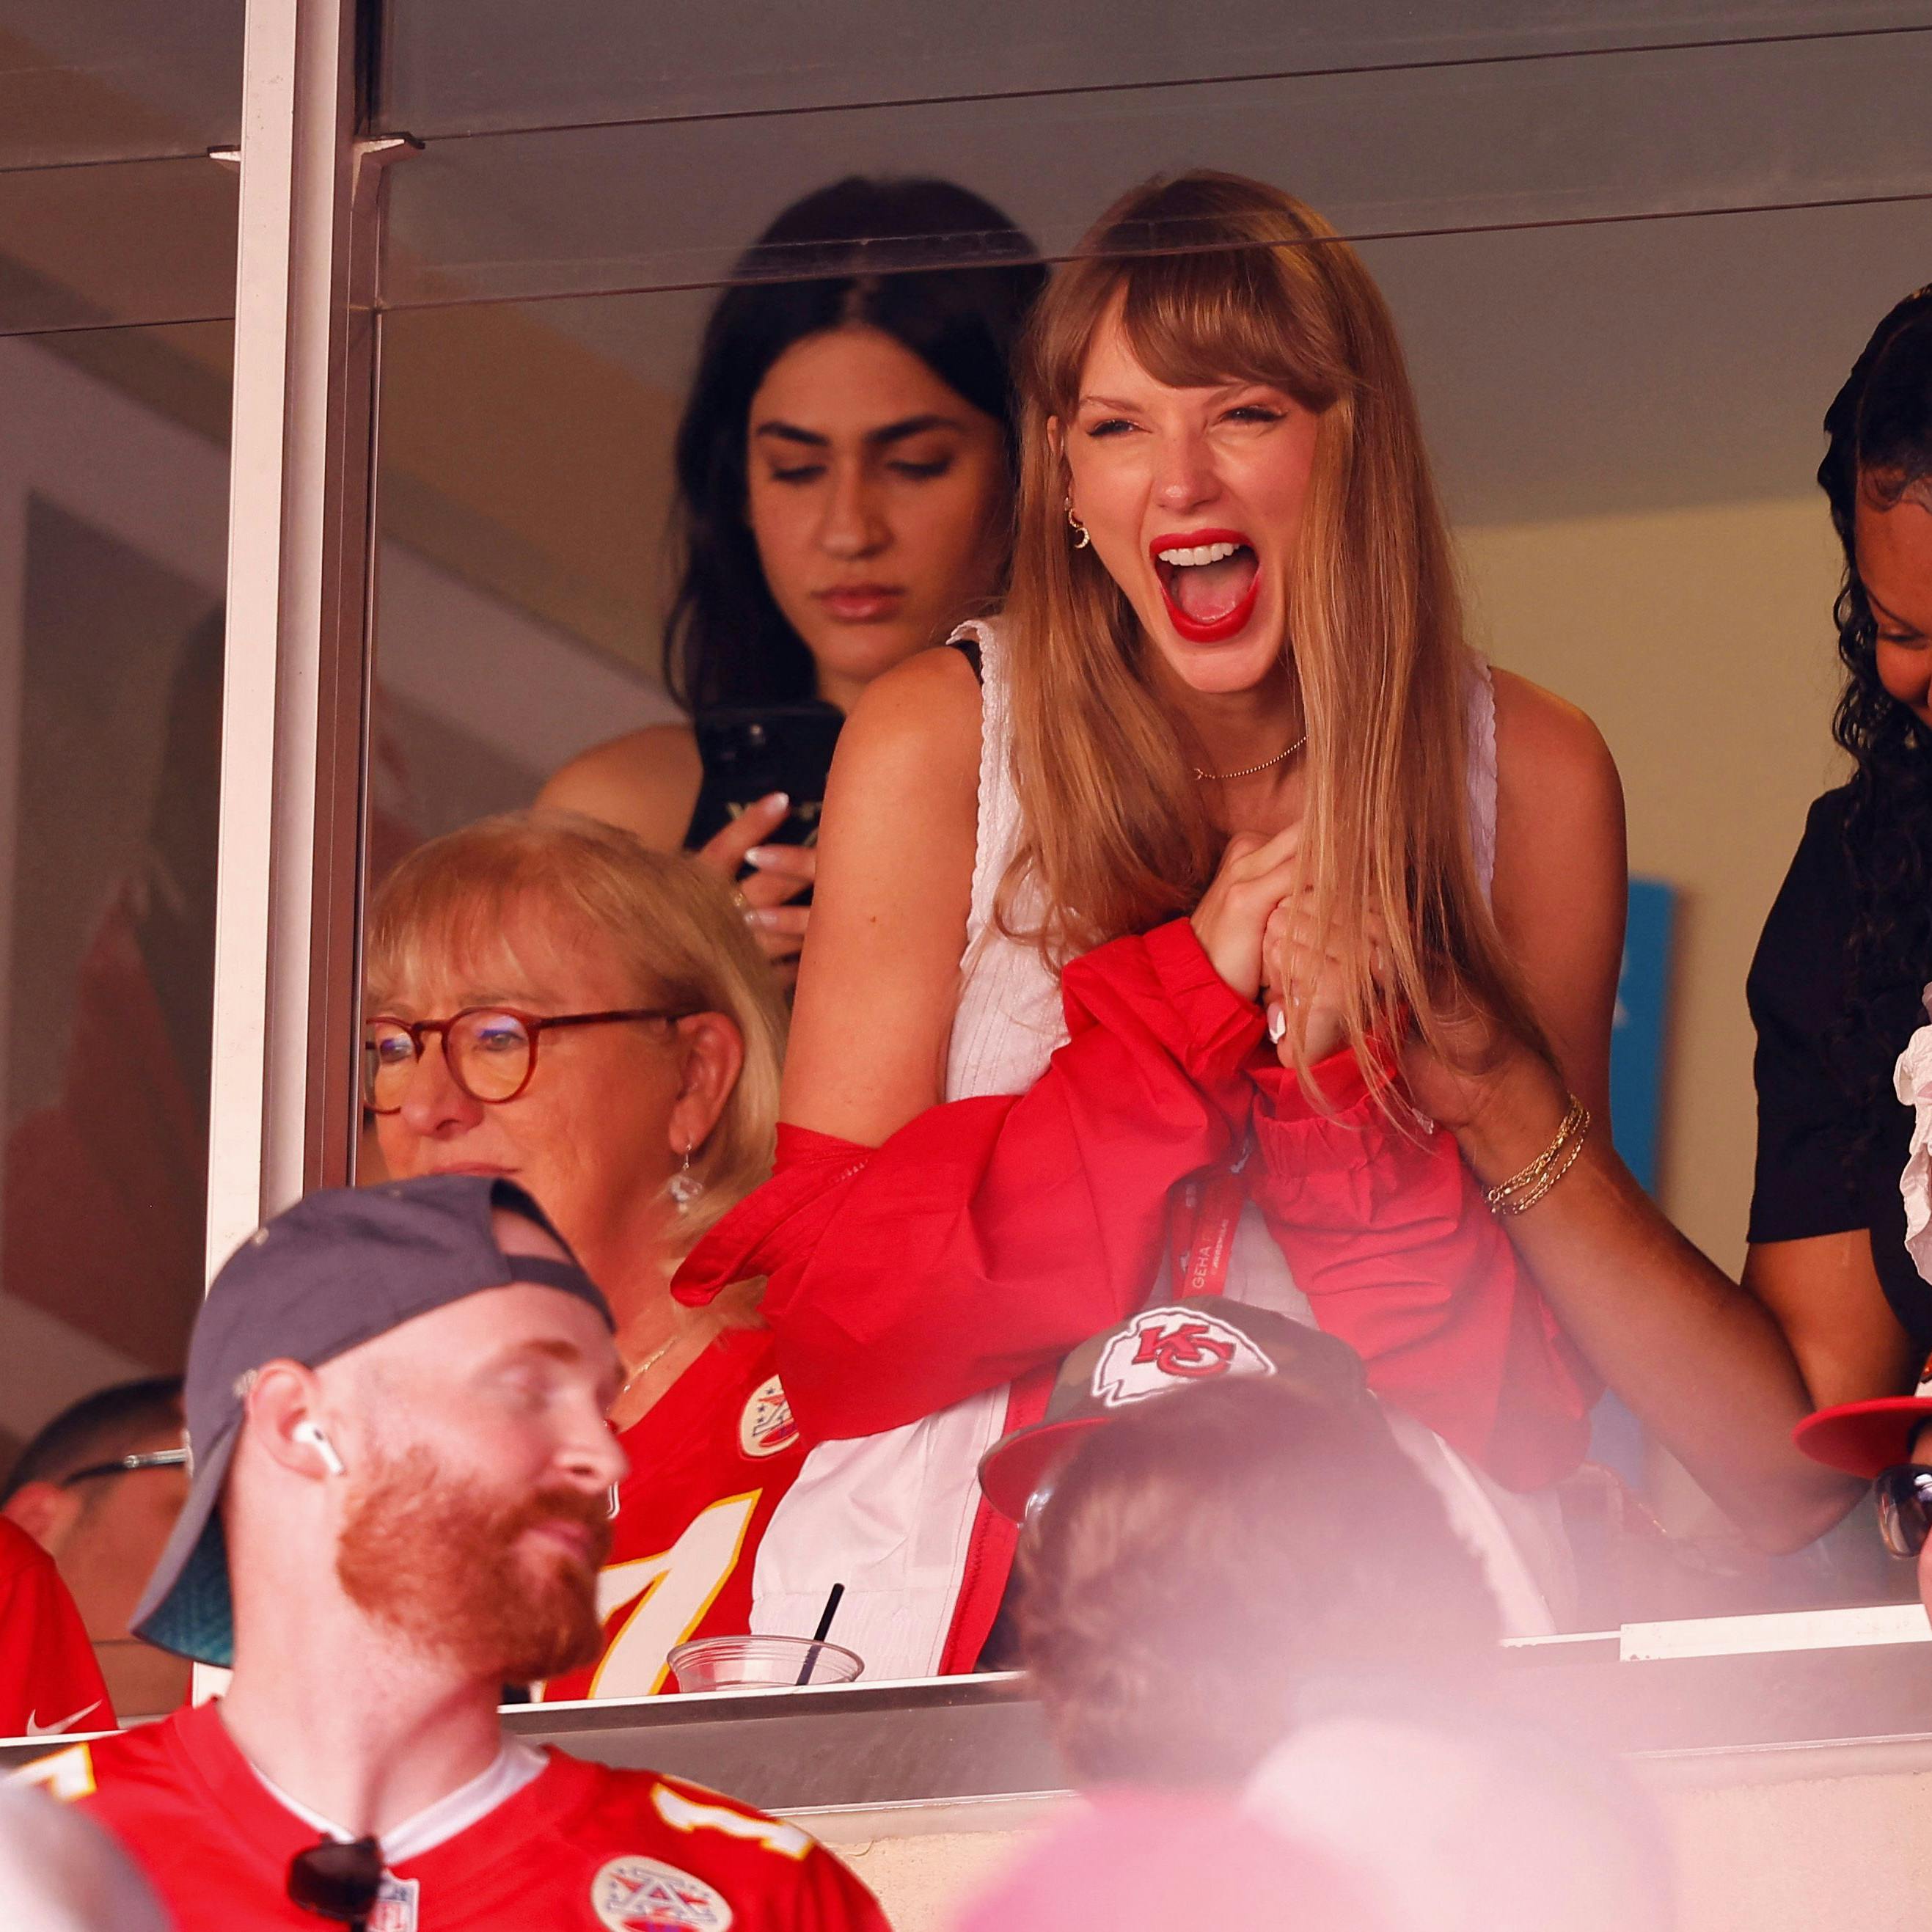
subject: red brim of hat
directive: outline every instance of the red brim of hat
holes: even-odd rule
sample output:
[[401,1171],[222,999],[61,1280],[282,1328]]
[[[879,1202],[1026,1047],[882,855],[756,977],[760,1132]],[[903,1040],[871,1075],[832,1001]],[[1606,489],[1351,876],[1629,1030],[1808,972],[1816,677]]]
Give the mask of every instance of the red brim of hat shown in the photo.
[[982,1493],[997,1510],[1016,1522],[1024,1522],[1028,1502],[1048,1472],[1068,1455],[1084,1435],[1105,1425],[1106,1417],[1087,1416],[1036,1424],[1015,1431],[994,1444],[981,1459],[977,1474]]
[[1816,1461],[1855,1476],[1870,1480],[1886,1468],[1910,1460],[1913,1438],[1932,1419],[1932,1398],[1893,1397],[1844,1404],[1816,1412],[1796,1425],[1792,1441],[1802,1453]]

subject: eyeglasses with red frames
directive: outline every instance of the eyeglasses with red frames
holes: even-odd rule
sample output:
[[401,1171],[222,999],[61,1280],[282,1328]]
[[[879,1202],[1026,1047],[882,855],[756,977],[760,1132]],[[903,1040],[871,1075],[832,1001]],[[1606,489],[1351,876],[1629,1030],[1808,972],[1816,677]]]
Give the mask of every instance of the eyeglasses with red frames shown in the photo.
[[364,1031],[362,1090],[364,1104],[378,1115],[400,1112],[406,1084],[430,1036],[440,1035],[449,1075],[461,1091],[479,1103],[495,1106],[516,1100],[527,1089],[536,1072],[540,1039],[544,1032],[557,1028],[632,1022],[676,1022],[698,1010],[629,1009],[565,1015],[539,1016],[502,1006],[466,1008],[448,1018],[407,1022],[391,1016],[378,1016],[366,1023]]

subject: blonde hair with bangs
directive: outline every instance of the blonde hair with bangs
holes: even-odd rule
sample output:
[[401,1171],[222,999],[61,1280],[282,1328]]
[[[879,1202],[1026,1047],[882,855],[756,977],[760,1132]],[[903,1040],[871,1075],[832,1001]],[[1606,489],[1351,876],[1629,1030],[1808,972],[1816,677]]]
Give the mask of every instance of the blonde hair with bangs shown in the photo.
[[[1115,309],[1133,356],[1156,380],[1180,388],[1251,380],[1280,388],[1318,416],[1311,480],[1286,591],[1286,644],[1308,734],[1301,873],[1342,962],[1347,1034],[1359,1064],[1382,1087],[1366,1041],[1389,1006],[1406,1006],[1435,1046],[1445,1016],[1471,1000],[1543,1046],[1481,890],[1468,829],[1466,701],[1474,664],[1463,640],[1455,572],[1405,365],[1388,309],[1357,254],[1313,211],[1268,184],[1204,170],[1137,188],[1102,217],[1035,310],[1021,373],[1023,446],[1017,543],[1007,611],[1014,778],[1022,809],[1021,841],[999,896],[1002,929],[1040,946],[1056,966],[1082,950],[1192,910],[1218,868],[1222,846],[1175,724],[1149,682],[1138,619],[1094,550],[1072,548],[1066,514],[1070,474],[1048,426],[1071,423],[1093,338]],[[1385,925],[1389,986],[1381,992],[1370,973],[1370,919]]]
[[365,943],[365,1010],[376,1012],[392,991],[424,963],[473,958],[500,945],[512,909],[532,904],[555,914],[566,939],[586,932],[604,937],[628,976],[638,1004],[719,1013],[732,1021],[743,1042],[743,1066],[712,1132],[692,1157],[692,1172],[705,1186],[680,1226],[692,1243],[769,1174],[773,1161],[786,1019],[772,973],[723,880],[688,856],[651,850],[631,834],[576,813],[545,809],[490,817],[417,848],[382,883],[368,910]]

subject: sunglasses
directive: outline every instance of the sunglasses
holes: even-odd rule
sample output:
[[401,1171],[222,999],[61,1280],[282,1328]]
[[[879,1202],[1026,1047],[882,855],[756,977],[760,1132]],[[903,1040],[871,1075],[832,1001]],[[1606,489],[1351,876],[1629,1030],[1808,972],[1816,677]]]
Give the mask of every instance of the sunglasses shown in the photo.
[[1932,1466],[1906,1463],[1886,1468],[1875,1479],[1874,1487],[1881,1534],[1889,1554],[1904,1561],[1917,1558],[1932,1530]]
[[364,1932],[367,1920],[378,1902],[384,1870],[380,1847],[376,1838],[368,1836],[348,1844],[329,1838],[296,1855],[291,1861],[287,1874],[287,1893],[292,1901],[302,1910]]

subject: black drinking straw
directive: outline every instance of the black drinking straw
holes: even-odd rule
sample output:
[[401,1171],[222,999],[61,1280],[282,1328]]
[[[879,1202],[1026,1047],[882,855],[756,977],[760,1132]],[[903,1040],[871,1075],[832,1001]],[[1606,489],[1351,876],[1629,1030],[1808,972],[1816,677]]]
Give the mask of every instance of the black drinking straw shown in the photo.
[[796,1682],[800,1686],[808,1684],[845,1588],[842,1582],[832,1585]]

